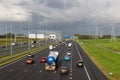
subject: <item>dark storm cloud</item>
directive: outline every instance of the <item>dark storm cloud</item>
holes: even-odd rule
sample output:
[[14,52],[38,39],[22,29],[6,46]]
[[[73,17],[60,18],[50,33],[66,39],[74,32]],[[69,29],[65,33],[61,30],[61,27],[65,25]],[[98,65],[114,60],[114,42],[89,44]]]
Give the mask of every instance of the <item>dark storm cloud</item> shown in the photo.
[[95,0],[1,0],[0,3],[0,16],[1,26],[0,31],[1,33],[5,33],[5,26],[7,23],[9,28],[10,25],[9,24],[12,23],[13,30],[11,31],[15,33],[19,33],[21,32],[20,30],[22,29],[22,32],[27,33],[29,29],[27,28],[30,26],[32,27],[32,31],[33,33],[42,32],[46,30],[53,31],[61,31],[62,34],[73,34],[77,33],[86,34],[90,34],[88,33],[94,34],[95,27],[100,27],[99,29],[103,31],[104,34],[110,34],[112,25],[110,24],[115,24],[116,28],[117,34],[120,34],[119,30],[120,16],[120,4],[119,6],[120,1],[118,0]]

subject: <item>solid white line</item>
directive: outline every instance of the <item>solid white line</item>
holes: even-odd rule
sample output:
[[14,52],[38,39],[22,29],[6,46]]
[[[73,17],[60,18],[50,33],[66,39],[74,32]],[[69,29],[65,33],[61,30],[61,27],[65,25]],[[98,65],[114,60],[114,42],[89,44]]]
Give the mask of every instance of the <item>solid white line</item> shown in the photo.
[[87,70],[85,65],[84,64],[84,68],[89,80],[91,80],[90,76]]
[[77,44],[76,45],[77,51],[79,56],[81,60],[83,60],[78,49]]
[[[91,80],[90,76],[87,70],[85,64],[84,67],[86,73],[89,80]],[[78,48],[77,44],[75,43],[77,50],[79,56],[81,60],[83,60],[79,51]]]

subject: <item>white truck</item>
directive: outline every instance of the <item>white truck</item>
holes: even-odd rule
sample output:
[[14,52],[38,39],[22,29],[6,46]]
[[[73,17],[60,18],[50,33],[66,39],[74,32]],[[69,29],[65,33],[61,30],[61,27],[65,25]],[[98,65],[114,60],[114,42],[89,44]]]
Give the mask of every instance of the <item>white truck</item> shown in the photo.
[[54,70],[52,71],[56,70],[57,66],[58,57],[59,53],[56,51],[50,51],[50,52],[47,58],[46,57],[45,70]]

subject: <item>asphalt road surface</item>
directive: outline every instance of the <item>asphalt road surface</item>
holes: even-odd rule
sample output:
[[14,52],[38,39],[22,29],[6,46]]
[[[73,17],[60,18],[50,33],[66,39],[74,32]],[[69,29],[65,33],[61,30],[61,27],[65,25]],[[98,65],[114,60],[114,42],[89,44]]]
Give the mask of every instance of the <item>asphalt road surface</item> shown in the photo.
[[[72,46],[71,53],[72,51],[71,60],[72,61],[64,61],[64,55],[65,55],[67,51],[67,47],[64,45],[58,45],[55,49],[55,51],[58,51],[60,55],[58,61],[58,67],[56,71],[45,71],[45,67],[44,63],[40,63],[40,58],[43,57],[47,57],[48,53],[49,53],[49,49],[45,49],[35,54],[34,58],[35,62],[34,64],[28,65],[25,63],[26,57],[22,59],[12,63],[0,68],[0,80],[108,80],[105,76],[96,66],[89,58],[85,53],[80,47],[78,44],[72,41],[73,45]],[[65,75],[60,75],[59,70],[61,66],[65,66],[69,67],[70,71],[69,70],[69,74]],[[76,66],[77,59],[78,61],[79,59],[83,60],[84,64],[83,68],[82,66],[81,68]]]

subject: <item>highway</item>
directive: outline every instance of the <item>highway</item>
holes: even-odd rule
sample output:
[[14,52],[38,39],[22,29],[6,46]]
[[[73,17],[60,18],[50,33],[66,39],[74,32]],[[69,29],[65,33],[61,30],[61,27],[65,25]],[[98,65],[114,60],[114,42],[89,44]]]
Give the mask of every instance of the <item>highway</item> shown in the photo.
[[46,44],[40,41],[38,45],[37,43],[33,45],[35,45],[35,47],[32,47],[32,44],[24,43],[26,44],[22,43],[24,44],[20,44],[12,45],[12,47],[11,49],[11,45],[9,45],[8,44],[7,49],[6,51],[6,46],[0,46],[0,57],[1,57],[5,56],[10,55],[12,49],[12,53],[13,54],[14,54],[28,50],[28,46],[29,46],[31,50],[31,48],[41,47],[45,45]]
[[[44,63],[40,63],[40,58],[43,57],[47,57],[48,53],[49,53],[49,49],[48,48],[43,50],[36,53],[35,53],[34,57],[35,63],[30,65],[28,65],[25,63],[26,57],[19,60],[8,65],[4,66],[0,68],[0,80],[109,80],[106,77],[96,66],[90,59],[82,49],[77,43],[72,41],[73,45],[72,46],[71,53],[72,51],[71,60],[72,61],[64,61],[64,55],[65,55],[67,51],[67,47],[66,46],[61,44],[62,45],[58,45],[55,49],[55,51],[58,51],[60,55],[58,61],[58,67],[56,71],[45,71],[45,67]],[[61,66],[68,66],[70,70],[68,75],[61,75],[59,74],[59,70]],[[83,60],[84,64],[83,68],[82,66],[81,68],[76,66],[77,59],[78,61],[79,59]]]

